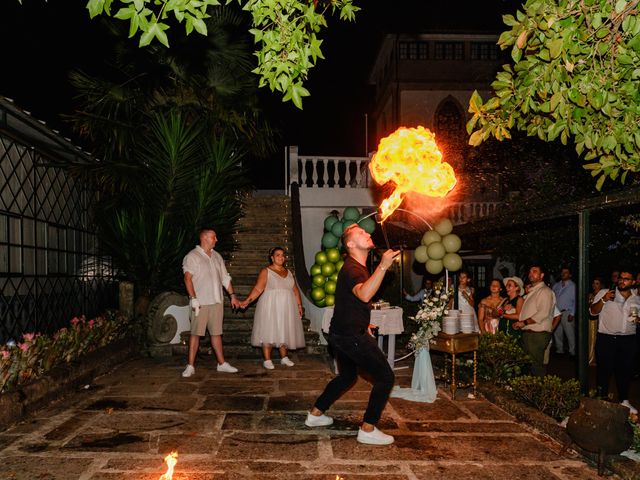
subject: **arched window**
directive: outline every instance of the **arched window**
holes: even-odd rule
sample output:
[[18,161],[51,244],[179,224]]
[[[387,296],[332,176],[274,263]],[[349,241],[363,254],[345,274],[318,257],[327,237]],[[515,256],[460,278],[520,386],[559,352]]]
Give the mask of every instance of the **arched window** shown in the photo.
[[436,110],[435,119],[435,128],[436,140],[444,156],[444,160],[449,163],[456,169],[463,168],[467,141],[467,136],[464,125],[464,115],[458,102],[453,97],[449,96],[442,101]]

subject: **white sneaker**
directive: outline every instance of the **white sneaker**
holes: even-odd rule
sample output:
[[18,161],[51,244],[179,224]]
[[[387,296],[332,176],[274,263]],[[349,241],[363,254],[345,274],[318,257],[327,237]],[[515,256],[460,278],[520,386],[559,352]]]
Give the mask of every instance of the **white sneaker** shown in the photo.
[[187,378],[192,376],[195,372],[195,368],[191,365],[187,365],[187,366],[183,372],[182,373],[182,377]]
[[280,362],[282,365],[286,365],[288,367],[292,367],[296,364],[295,363],[291,361],[288,357],[287,355],[280,360]]
[[222,363],[224,364],[218,364],[216,368],[218,372],[233,373],[239,372],[238,371],[238,369],[232,366],[227,362]]
[[305,421],[305,425],[309,427],[317,427],[328,426],[333,424],[333,418],[322,414],[318,416],[313,415],[309,412]]
[[359,443],[374,445],[388,445],[394,442],[394,437],[386,434],[374,427],[373,431],[369,432],[364,431],[360,428],[358,432],[357,439]]
[[638,414],[638,410],[632,406],[628,400],[625,400],[620,403],[620,404],[628,408],[631,415],[632,414],[636,415]]
[[265,360],[267,361],[263,361],[263,365],[265,369],[272,370],[274,369],[274,365],[272,361],[270,360]]

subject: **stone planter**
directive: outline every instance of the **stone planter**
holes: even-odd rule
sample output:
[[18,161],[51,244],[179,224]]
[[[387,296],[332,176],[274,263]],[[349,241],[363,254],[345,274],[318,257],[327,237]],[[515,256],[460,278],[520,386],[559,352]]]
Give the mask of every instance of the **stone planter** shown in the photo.
[[16,390],[0,394],[0,431],[21,420],[27,415],[34,412],[74,391],[81,385],[89,383],[96,377],[103,374],[136,354],[137,349],[129,339],[122,339],[88,354],[75,362],[55,367],[40,378],[24,385],[19,386]]

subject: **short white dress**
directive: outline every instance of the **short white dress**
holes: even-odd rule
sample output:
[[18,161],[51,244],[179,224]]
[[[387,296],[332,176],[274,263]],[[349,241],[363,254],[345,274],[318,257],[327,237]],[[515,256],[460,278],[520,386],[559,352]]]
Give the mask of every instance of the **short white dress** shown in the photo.
[[282,277],[271,269],[267,268],[267,279],[266,286],[258,301],[255,312],[251,341],[252,346],[260,347],[264,344],[271,344],[278,347],[284,344],[290,349],[297,349],[305,346],[305,340],[302,322],[298,311],[297,300],[293,291],[295,281],[291,272],[287,271],[286,277]]

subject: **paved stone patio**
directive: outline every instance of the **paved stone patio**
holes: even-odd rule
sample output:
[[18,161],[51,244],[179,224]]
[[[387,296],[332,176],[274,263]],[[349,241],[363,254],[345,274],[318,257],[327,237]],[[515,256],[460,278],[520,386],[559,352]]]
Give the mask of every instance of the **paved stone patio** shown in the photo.
[[[328,412],[337,420],[330,428],[310,429],[303,424],[307,409],[332,375],[326,357],[293,354],[294,368],[277,365],[274,371],[265,371],[257,360],[241,360],[232,362],[241,369],[238,374],[216,373],[211,356],[198,359],[195,376],[186,380],[179,377],[184,365],[182,359],[139,359],[128,362],[77,393],[0,434],[0,479],[157,480],[166,470],[162,457],[174,449],[180,453],[174,476],[175,480],[236,479],[336,479],[337,474],[345,480],[388,479],[475,479],[575,479],[586,480],[599,478],[595,469],[573,453],[561,453],[561,445],[533,431],[486,400],[466,398],[466,391],[460,391],[454,403],[442,388],[434,405],[391,399],[385,410],[380,428],[396,437],[395,444],[381,448],[359,445],[355,439],[370,387],[363,379]],[[397,371],[397,384],[409,386],[411,372],[407,369]]]

